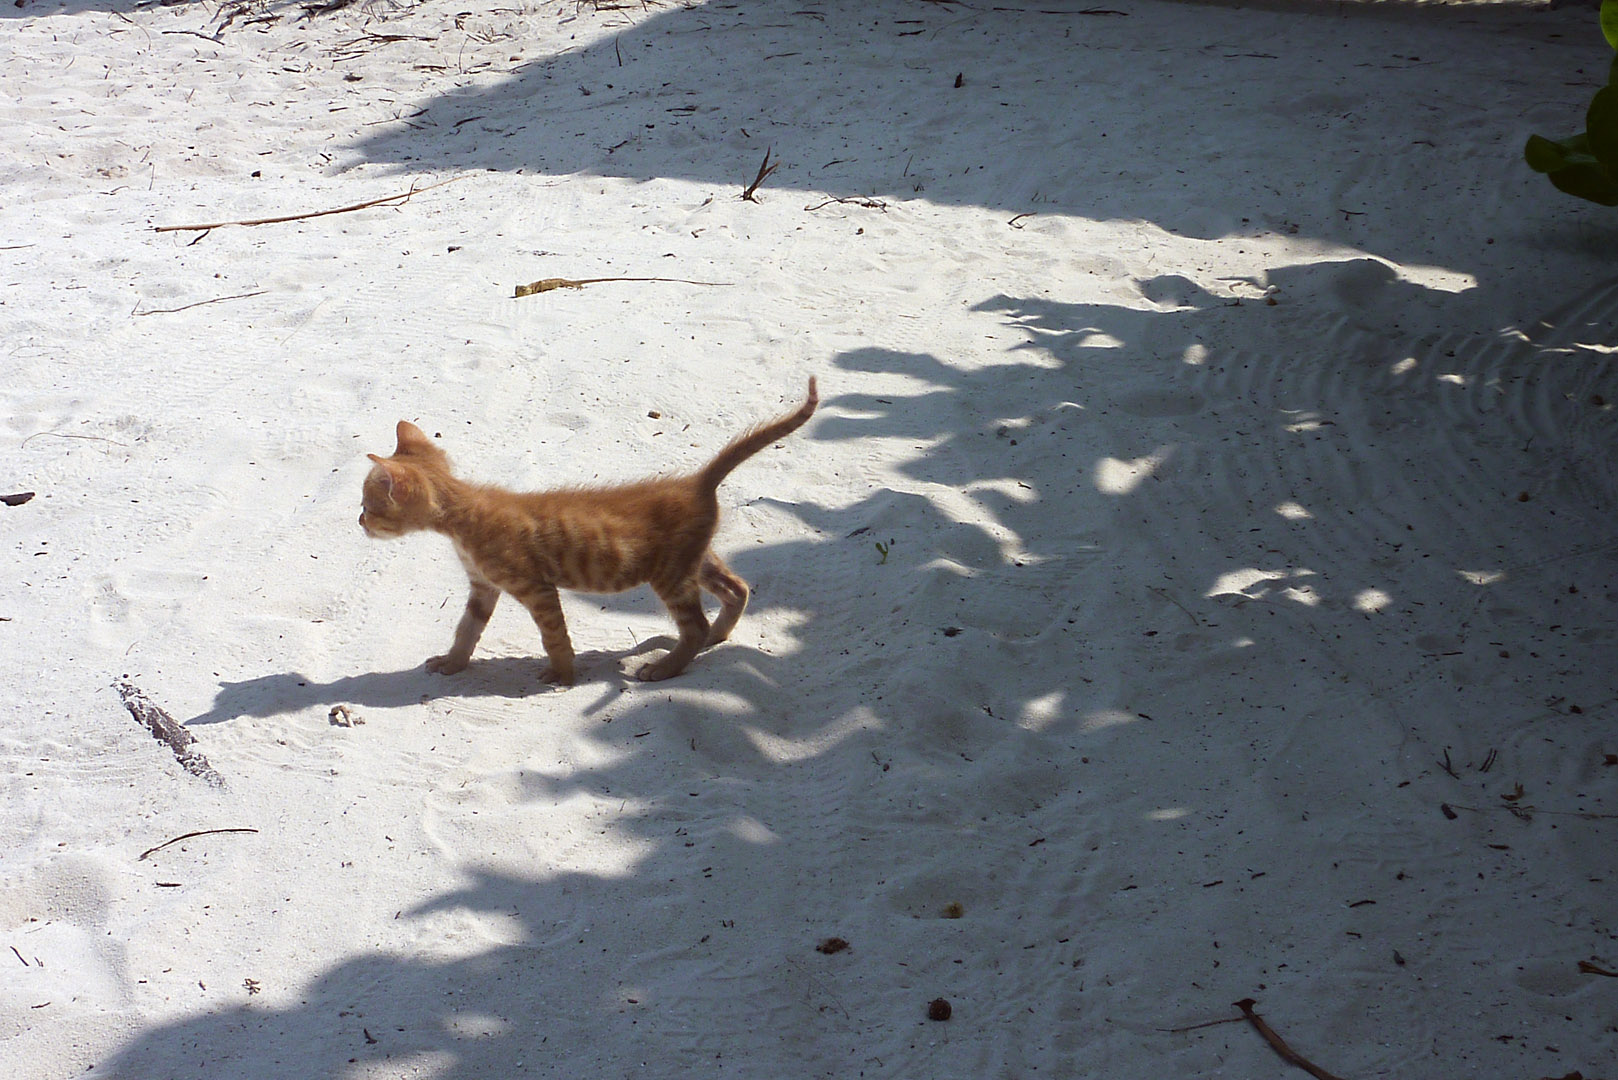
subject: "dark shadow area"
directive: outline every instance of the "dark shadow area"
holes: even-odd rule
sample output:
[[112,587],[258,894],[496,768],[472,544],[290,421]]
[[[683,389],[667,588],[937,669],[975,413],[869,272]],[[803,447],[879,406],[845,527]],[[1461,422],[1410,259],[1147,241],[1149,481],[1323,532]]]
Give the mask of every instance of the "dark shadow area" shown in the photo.
[[[352,149],[360,161],[439,170],[495,170],[644,179],[677,178],[739,193],[754,177],[767,150],[777,167],[760,190],[765,199],[885,198],[982,207],[1008,214],[1068,214],[1094,220],[1150,220],[1173,234],[1207,239],[1277,232],[1358,247],[1397,236],[1392,246],[1369,248],[1390,260],[1471,270],[1486,237],[1447,236],[1441,251],[1418,218],[1389,229],[1389,213],[1422,213],[1407,187],[1430,174],[1465,167],[1443,155],[1446,125],[1457,122],[1445,108],[1470,47],[1492,49],[1500,35],[1521,30],[1530,52],[1546,32],[1533,11],[1504,6],[1309,5],[1265,26],[1261,43],[1248,42],[1249,24],[1210,22],[1208,45],[1187,55],[1164,47],[1151,22],[1174,7],[1127,11],[901,3],[825,8],[788,1],[714,3],[671,7],[597,42],[530,63],[494,87],[445,93],[395,123],[357,133]],[[1351,18],[1391,11],[1440,37],[1419,40],[1446,58],[1332,51],[1301,81],[1271,77],[1291,21]],[[1343,133],[1368,124],[1409,132],[1412,147],[1385,162],[1368,161]],[[1275,145],[1277,129],[1287,132],[1288,154],[1259,159],[1245,147]],[[1029,64],[1028,53],[1061,41],[1060,65]],[[957,71],[963,41],[971,42],[972,71]],[[1477,195],[1456,189],[1431,198],[1467,200]],[[984,131],[998,132],[995,147],[981,145]]]
[[[560,690],[538,678],[545,664],[537,638],[535,656],[479,657],[464,671],[448,677],[428,672],[421,665],[397,671],[367,673],[321,682],[296,672],[274,674],[236,682],[223,683],[209,711],[187,721],[188,726],[209,725],[246,717],[268,717],[326,705],[351,704],[382,708],[405,707],[438,697],[519,699]],[[652,638],[631,649],[616,651],[579,651],[576,687],[599,683],[621,688],[630,681],[620,666],[629,658],[671,647],[674,638]]]
[[[1533,718],[1535,744],[1580,738],[1575,702],[1608,700],[1610,598],[1618,593],[1613,360],[1618,288],[1602,284],[1517,332],[1476,334],[1475,300],[1416,284],[1370,258],[1285,267],[1222,296],[1176,276],[1141,281],[1139,307],[984,292],[977,307],[1022,334],[1020,346],[989,358],[865,348],[837,357],[839,369],[896,377],[902,392],[833,394],[803,440],[860,442],[903,480],[834,505],[769,500],[809,532],[727,554],[786,651],[731,644],[703,654],[681,678],[626,697],[619,664],[662,643],[586,655],[576,696],[589,716],[612,704],[616,723],[591,725],[588,765],[518,775],[512,813],[544,814],[575,797],[613,796],[600,841],[635,850],[626,872],[585,875],[532,852],[529,874],[491,870],[465,851],[465,884],[399,916],[427,927],[444,915],[500,916],[515,937],[448,960],[370,951],[319,972],[293,1006],[235,1006],[141,1031],[92,1076],[342,1078],[361,1070],[462,1080],[539,1075],[1025,1076],[1053,1061],[1124,1063],[1119,1075],[1207,1075],[1240,1067],[1139,1030],[1169,1021],[1151,1009],[1190,999],[1186,984],[1291,993],[1326,969],[1393,981],[1351,939],[1349,899],[1371,895],[1388,871],[1387,852],[1356,849],[1365,816],[1414,834],[1440,797],[1497,800],[1478,777],[1436,777],[1429,759],[1483,760],[1507,713]],[[421,117],[356,144],[364,160],[425,167],[679,178],[739,189],[767,146],[782,163],[765,197],[881,195],[1003,210],[1131,219],[1168,184],[1181,194],[1162,228],[1205,238],[1264,228],[1357,245],[1352,215],[1298,210],[1323,175],[1357,171],[1320,115],[1235,38],[1210,45],[1207,62],[1252,67],[1217,104],[1197,99],[1198,64],[1159,49],[1143,19],[913,4],[827,7],[714,3],[670,9],[603,43],[532,64],[500,88],[433,100]],[[484,657],[450,680],[412,668],[318,682],[290,672],[225,685],[196,726],[333,704],[405,708],[431,696],[523,700],[540,693],[534,656]],[[1297,125],[1296,153],[1244,188],[1231,149],[1272,124]],[[1510,941],[1512,921],[1546,914],[1504,873],[1475,888],[1499,890],[1498,922],[1449,930]],[[1346,1022],[1334,1034],[1370,1075],[1403,1033]],[[1410,229],[1387,257],[1465,270],[1474,260]],[[1020,62],[1018,34],[1071,39],[1072,67],[1043,71]],[[971,73],[943,67],[942,35],[983,32],[989,48]],[[1139,56],[1135,80],[1102,85],[1085,71],[1091,49]],[[1332,872],[1344,904],[1298,912],[1295,891]],[[1245,834],[1284,809],[1293,830],[1279,859]],[[1355,69],[1344,99],[1386,97],[1390,68]],[[1150,93],[1198,100],[1169,123],[1131,103]],[[1109,146],[1159,147],[1154,166],[1123,174]],[[1505,24],[1525,14],[1444,10],[1410,18]],[[936,993],[960,1003],[946,1039],[923,1016]],[[576,643],[586,646],[602,625],[567,602]],[[1409,970],[1451,986],[1457,972],[1418,954]],[[1441,917],[1438,891],[1410,905],[1412,926]],[[817,955],[814,943],[835,933],[855,942],[848,956]],[[1565,1065],[1598,1066],[1564,1028]],[[1024,144],[1067,167],[1032,176]],[[1556,609],[1526,638],[1519,612]],[[1004,130],[1009,151],[976,144],[983,129]],[[908,1045],[904,1059],[873,1059],[872,1046]],[[1299,776],[1291,757],[1335,767]],[[1218,954],[1192,932],[1219,926]],[[902,965],[909,997],[887,993]],[[1061,931],[1031,942],[1030,924]]]
[[[1400,20],[1425,20],[1473,17],[1477,12],[1463,4],[1436,5],[1418,0],[1180,0],[1188,5]],[[211,7],[215,16],[228,19],[232,9],[240,9],[237,20],[261,14],[304,20],[328,16],[351,9],[382,17],[418,6],[420,0],[292,0],[227,0]],[[0,8],[0,18],[35,18],[50,14],[98,11],[129,13],[148,9],[186,6],[205,7],[199,0],[14,0]],[[978,11],[1058,14],[1070,17],[1090,14],[1078,8],[1055,12],[1046,0],[1003,0],[989,8],[972,4],[934,0],[913,0],[913,6],[924,11],[933,3],[962,15]],[[615,12],[624,7],[613,0],[561,0],[553,5],[560,10]],[[1486,13],[1500,6],[1533,12],[1546,7],[1542,0],[1522,0],[1521,4],[1505,5],[1494,3],[1479,5]],[[1096,10],[1093,15],[1110,15],[1114,13]],[[1589,0],[1591,8],[1599,6],[1599,0]],[[700,7],[702,3],[689,3],[685,6]]]
[[102,12],[124,15],[161,8],[188,7],[207,17],[208,25],[197,29],[212,35],[221,34],[263,19],[292,20],[310,17],[307,9],[321,7],[320,0],[231,0],[218,4],[208,4],[195,0],[7,0],[0,7],[0,19],[32,19],[57,15],[70,15],[88,12]]
[[12,1],[0,6],[0,19],[21,20],[61,14],[74,14],[92,11],[125,14],[157,6],[156,0],[25,0],[20,4]]
[[[1184,997],[1184,978],[1285,990],[1324,967],[1363,960],[1349,907],[1297,912],[1291,890],[1331,872],[1346,896],[1372,895],[1389,857],[1354,840],[1369,820],[1416,862],[1435,856],[1419,841],[1437,798],[1492,798],[1472,764],[1513,729],[1489,718],[1531,714],[1517,762],[1580,745],[1582,720],[1568,706],[1608,696],[1604,619],[1618,589],[1613,340],[1618,284],[1592,288],[1518,334],[1453,331],[1455,296],[1408,282],[1370,259],[1283,268],[1238,300],[1169,276],[1140,283],[1145,308],[996,295],[978,305],[1024,333],[1022,345],[977,366],[930,354],[864,349],[837,358],[840,369],[904,376],[909,393],[835,395],[802,438],[896,447],[908,490],[879,490],[840,508],[773,500],[814,535],[741,550],[731,561],[760,591],[759,612],[793,620],[789,652],[725,647],[646,697],[612,698],[616,723],[591,727],[600,764],[522,776],[519,804],[537,816],[582,795],[623,800],[602,843],[633,842],[639,852],[629,874],[500,873],[465,864],[470,883],[402,916],[500,915],[521,938],[454,961],[365,954],[321,973],[294,1008],[229,1008],[141,1033],[106,1069],[123,1077],[341,1077],[361,1066],[465,1078],[737,1069],[742,1075],[983,1075],[1110,1050],[1117,1060],[1212,1067],[1234,1041],[1147,1046],[1113,1021]],[[522,698],[537,660],[484,658],[452,683],[409,670],[315,684],[288,674],[226,687],[203,723],[341,700],[387,707],[447,694]],[[1036,952],[1017,930],[1031,905],[1064,903],[1078,891],[1094,904],[1127,903],[1136,936],[1098,934],[1088,908]],[[914,1039],[908,1060],[872,1060],[868,1048],[902,1039],[935,986],[959,1002],[950,1040]],[[1475,886],[1498,891],[1498,918],[1447,932],[1502,940],[1538,901],[1504,873]],[[1294,825],[1281,863],[1253,851],[1246,826],[1283,806]],[[916,1001],[880,997],[898,963],[915,975]],[[833,933],[855,940],[849,959],[816,955],[813,943]],[[1402,1035],[1385,1031],[1355,1059],[1370,1069]],[[1411,902],[1411,924],[1443,917],[1437,895]],[[1449,779],[1427,761],[1451,751],[1468,773]],[[1300,776],[1284,764],[1296,753],[1334,768]],[[1566,1029],[1564,1064],[1595,1044]],[[1522,639],[1521,610],[1556,611]],[[1416,764],[1389,764],[1387,747],[1410,744]],[[939,922],[944,902],[963,902],[968,919]],[[1084,977],[1045,982],[1051,960]],[[1218,925],[1220,953],[1192,934]],[[1444,976],[1443,960],[1416,959],[1416,970]],[[888,855],[874,872],[864,844]]]

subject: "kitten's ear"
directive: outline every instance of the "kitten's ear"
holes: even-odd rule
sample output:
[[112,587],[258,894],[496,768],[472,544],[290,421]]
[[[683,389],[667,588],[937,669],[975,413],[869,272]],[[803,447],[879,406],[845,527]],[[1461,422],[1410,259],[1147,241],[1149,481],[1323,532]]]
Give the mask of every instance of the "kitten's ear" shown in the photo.
[[408,469],[372,453],[366,456],[377,465],[376,471],[380,473],[385,492],[394,503],[400,502],[409,489],[410,483]]
[[437,447],[417,426],[408,421],[400,420],[396,428],[397,447],[395,456],[406,455],[411,452],[436,451]]

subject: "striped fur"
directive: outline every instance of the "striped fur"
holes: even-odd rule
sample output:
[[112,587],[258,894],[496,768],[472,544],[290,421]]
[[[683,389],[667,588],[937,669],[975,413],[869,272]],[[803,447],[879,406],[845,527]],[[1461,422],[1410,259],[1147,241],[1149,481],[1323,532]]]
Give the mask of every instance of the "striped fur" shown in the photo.
[[[574,681],[574,655],[557,590],[609,593],[649,584],[669,610],[680,636],[673,650],[637,670],[639,679],[655,682],[681,673],[700,649],[727,639],[747,605],[750,588],[710,548],[720,518],[716,490],[726,475],[745,460],[806,423],[819,404],[815,378],[809,378],[807,399],[796,411],[743,432],[695,474],[608,488],[579,488],[519,494],[456,479],[444,452],[412,423],[399,421],[396,452],[389,458],[367,455],[374,464],[363,486],[362,528],[373,538],[392,538],[425,529],[448,535],[469,577],[471,591],[449,652],[427,660],[428,670],[448,675],[464,670],[502,592],[512,595],[535,618],[548,659],[545,680],[569,686]],[[702,590],[717,596],[722,609],[711,627],[702,607]]]

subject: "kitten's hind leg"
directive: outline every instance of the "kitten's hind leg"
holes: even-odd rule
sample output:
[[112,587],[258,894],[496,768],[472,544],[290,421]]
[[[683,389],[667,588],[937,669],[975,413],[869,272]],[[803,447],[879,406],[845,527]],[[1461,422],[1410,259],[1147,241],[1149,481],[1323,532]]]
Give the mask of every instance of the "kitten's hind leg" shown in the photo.
[[546,584],[516,597],[530,613],[539,629],[549,662],[541,677],[545,681],[566,686],[574,683],[574,651],[568,635],[558,593],[555,587]]
[[750,594],[747,583],[730,569],[717,555],[710,551],[705,554],[701,572],[701,586],[720,600],[722,607],[707,636],[706,645],[710,647],[727,639],[747,606]]
[[494,610],[500,594],[498,588],[485,582],[473,581],[464,612],[456,630],[451,650],[445,654],[428,658],[425,666],[428,671],[451,676],[466,668],[472,653]]
[[659,660],[645,664],[636,673],[636,677],[643,681],[659,681],[679,674],[708,640],[709,628],[708,621],[702,609],[700,589],[694,578],[686,585],[675,591],[656,590],[674,619],[679,631],[679,640],[674,648]]

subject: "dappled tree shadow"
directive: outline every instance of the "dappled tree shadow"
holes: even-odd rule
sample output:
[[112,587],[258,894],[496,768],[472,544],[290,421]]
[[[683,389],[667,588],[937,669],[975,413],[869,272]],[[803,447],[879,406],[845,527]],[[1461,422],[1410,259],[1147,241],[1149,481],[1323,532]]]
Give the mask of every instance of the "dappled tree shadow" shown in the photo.
[[[838,506],[767,498],[812,533],[739,551],[732,564],[758,587],[754,618],[786,621],[789,651],[725,645],[647,696],[581,687],[587,708],[613,714],[587,736],[607,752],[597,763],[553,772],[513,763],[516,808],[543,838],[548,809],[585,796],[615,800],[609,837],[638,851],[627,874],[554,869],[541,851],[514,870],[465,865],[468,884],[400,914],[430,932],[436,918],[498,915],[517,939],[450,960],[364,953],[320,973],[294,1007],[236,1007],[151,1028],[109,1063],[114,1076],[345,1076],[356,1066],[431,1065],[440,1076],[617,1074],[649,1061],[674,1070],[791,1063],[804,1075],[965,1075],[1099,1052],[1127,1035],[1101,1016],[1176,992],[1183,977],[1288,981],[1262,965],[1281,943],[1298,969],[1335,961],[1349,913],[1293,911],[1288,890],[1328,871],[1361,891],[1354,843],[1401,844],[1392,831],[1355,842],[1373,790],[1400,824],[1414,811],[1392,789],[1385,747],[1410,741],[1418,758],[1395,772],[1431,778],[1441,748],[1474,762],[1502,729],[1474,721],[1491,708],[1558,712],[1608,693],[1595,619],[1618,591],[1610,442],[1617,391],[1609,348],[1618,288],[1596,288],[1523,333],[1468,335],[1444,327],[1449,299],[1362,260],[1284,268],[1235,299],[1168,277],[1141,282],[1141,308],[994,295],[979,305],[1025,333],[1020,346],[980,361],[866,348],[837,358],[841,369],[905,376],[913,392],[837,395],[803,437],[897,447],[899,484]],[[530,660],[484,658],[457,683],[403,670],[317,684],[290,674],[225,687],[205,723],[345,698],[381,706],[411,704],[420,694],[522,697]],[[1090,899],[1127,896],[1140,933],[1127,941],[1098,937],[1084,919],[1033,955],[1017,930],[1028,904],[1069,904],[1077,889]],[[951,995],[966,1021],[901,1064],[867,1052],[914,1024],[934,991]],[[1242,824],[1289,802],[1305,818],[1282,865],[1251,849]],[[1561,611],[1529,641],[1500,639],[1522,609]],[[1297,777],[1276,759],[1306,743],[1334,772]],[[916,975],[915,1002],[874,995],[896,963]],[[1229,866],[1254,868],[1235,892],[1182,884],[1226,880]],[[843,961],[813,952],[832,933],[855,942]],[[1226,949],[1209,954],[1193,928],[1215,924]],[[1086,978],[1044,982],[1051,961]],[[1499,918],[1521,917],[1507,880]],[[1242,921],[1250,904],[1272,912],[1263,927]],[[1050,1033],[1008,1045],[1003,1030]],[[1175,1061],[1213,1063],[1178,1044]],[[969,919],[938,921],[957,902]],[[1192,685],[1207,705],[1184,711]]]
[[[1290,985],[1261,966],[1282,942],[1297,973],[1342,956],[1344,913],[1294,911],[1289,890],[1335,867],[1347,834],[1334,793],[1373,791],[1401,816],[1383,749],[1407,735],[1425,764],[1442,746],[1482,752],[1466,721],[1477,712],[1610,697],[1600,621],[1614,586],[1611,464],[1613,290],[1597,289],[1524,332],[1476,336],[1472,300],[1419,285],[1368,258],[1283,268],[1223,296],[1175,276],[1141,281],[1139,305],[986,294],[977,306],[1023,334],[1018,347],[990,358],[862,348],[836,358],[840,369],[903,377],[908,392],[835,394],[804,439],[859,442],[896,458],[890,483],[835,504],[761,499],[804,528],[733,555],[779,653],[743,633],[655,692],[638,693],[615,669],[629,653],[599,653],[575,695],[586,714],[613,713],[587,735],[601,761],[551,774],[513,763],[515,813],[527,813],[541,845],[512,871],[465,860],[466,885],[400,915],[428,932],[445,915],[499,913],[518,939],[451,960],[367,951],[320,972],[295,1006],[229,1008],[142,1031],[105,1068],[122,1077],[343,1077],[358,1067],[430,1066],[439,1077],[627,1074],[649,1061],[683,1074],[732,1062],[751,1074],[998,1075],[1055,1059],[1149,1061],[1134,1031],[1115,1025],[1199,979]],[[932,42],[941,17],[917,4],[926,34],[775,2],[673,9],[593,46],[533,63],[501,87],[429,101],[424,114],[354,144],[363,161],[681,179],[739,186],[768,145],[783,162],[776,188],[1136,220],[1145,190],[1177,185],[1161,228],[1207,238],[1289,226],[1315,239],[1354,243],[1354,221],[1334,213],[1299,222],[1280,193],[1236,208],[1223,158],[1258,125],[1299,124],[1297,154],[1267,167],[1265,192],[1307,188],[1344,163],[1330,131],[1306,126],[1293,88],[1256,76],[1233,91],[1216,140],[1188,108],[1173,130],[1146,130],[1159,111],[1126,108],[1141,93],[1184,91],[1180,57],[1157,52],[1149,32],[1041,21],[999,38],[958,90]],[[537,693],[531,657],[483,657],[453,681],[412,669],[319,681],[284,672],[224,686],[198,726],[337,703],[403,708],[428,696],[515,700]],[[545,808],[603,792],[622,802],[606,838],[637,853],[618,876],[558,869],[542,846]],[[1060,26],[1076,50],[1129,48],[1141,56],[1137,81],[1105,86],[1020,64],[1015,38]],[[906,1061],[871,1061],[869,1047],[925,1022],[920,1006],[940,992],[963,1003],[948,1040],[917,1038]],[[1287,805],[1302,822],[1282,865],[1242,836],[1245,816]],[[1028,175],[1027,157],[975,144],[992,127],[1073,163],[1057,175]],[[1563,618],[1524,642],[1499,637],[1554,589]],[[1298,744],[1326,747],[1333,774],[1299,777],[1278,763]],[[1129,905],[1130,940],[1100,938],[1087,903]],[[1156,167],[1121,176],[1106,146],[1161,146]],[[772,103],[810,99],[824,110],[817,125],[776,123]],[[1430,239],[1410,229],[1386,256],[1427,263]],[[1055,941],[1020,937],[1023,917],[1066,929]],[[831,933],[855,943],[840,961],[812,950]],[[1371,874],[1368,858],[1339,872],[1345,896]],[[914,999],[883,996],[902,964]],[[1223,925],[1218,958],[1193,928]],[[1177,1043],[1175,1062],[1190,1074],[1199,1060]]]

